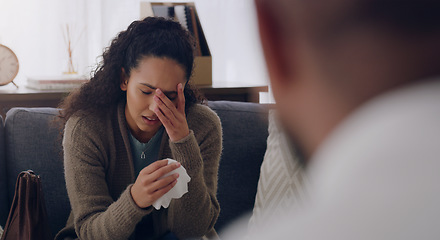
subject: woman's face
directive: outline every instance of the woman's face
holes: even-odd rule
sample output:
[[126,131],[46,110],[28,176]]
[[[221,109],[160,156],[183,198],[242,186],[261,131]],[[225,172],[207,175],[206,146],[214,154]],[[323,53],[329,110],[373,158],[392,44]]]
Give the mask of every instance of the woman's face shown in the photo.
[[137,68],[132,69],[129,77],[124,76],[124,80],[121,84],[121,90],[126,91],[127,101],[125,112],[125,116],[132,134],[141,142],[145,142],[152,138],[162,125],[157,116],[155,115],[154,110],[157,106],[153,98],[156,94],[155,90],[160,89],[177,107],[177,86],[179,83],[186,84],[184,68],[175,61],[168,58],[144,57],[140,62]]

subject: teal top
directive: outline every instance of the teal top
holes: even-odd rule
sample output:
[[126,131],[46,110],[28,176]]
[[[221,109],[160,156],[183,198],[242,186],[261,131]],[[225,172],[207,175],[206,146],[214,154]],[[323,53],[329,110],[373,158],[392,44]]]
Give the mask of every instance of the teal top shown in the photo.
[[130,131],[127,131],[130,133],[129,136],[132,154],[133,158],[133,162],[135,174],[136,178],[138,176],[140,171],[147,166],[157,160],[161,143],[162,136],[164,131],[163,125],[157,132],[147,143],[143,143],[139,141],[132,135]]

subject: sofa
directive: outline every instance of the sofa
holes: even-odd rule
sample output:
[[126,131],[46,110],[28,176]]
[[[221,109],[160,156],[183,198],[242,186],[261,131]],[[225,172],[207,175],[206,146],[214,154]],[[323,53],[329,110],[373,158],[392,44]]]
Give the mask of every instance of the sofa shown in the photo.
[[[21,171],[31,169],[37,174],[41,176],[45,201],[51,230],[54,236],[63,227],[70,212],[70,206],[65,185],[63,170],[63,158],[61,133],[64,126],[57,119],[58,110],[54,108],[12,108],[7,113],[5,119],[0,118],[0,225],[4,226],[14,194],[16,178]],[[254,204],[261,164],[266,150],[266,145],[268,121],[267,116],[268,110],[266,106],[255,103],[250,103],[226,101],[209,101],[208,104],[220,117],[223,129],[223,150],[219,169],[217,197],[221,208],[220,214],[215,227],[220,234],[224,228],[238,218],[252,211]]]

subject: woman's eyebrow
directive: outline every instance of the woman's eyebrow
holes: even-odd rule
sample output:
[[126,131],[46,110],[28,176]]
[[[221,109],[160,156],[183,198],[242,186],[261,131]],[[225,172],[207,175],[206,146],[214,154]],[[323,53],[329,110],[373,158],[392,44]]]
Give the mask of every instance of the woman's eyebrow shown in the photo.
[[[156,87],[155,87],[149,84],[145,83],[141,83],[139,84],[144,85],[154,90],[158,88]],[[166,95],[173,94],[177,94],[177,91],[163,91],[165,95],[166,93]]]
[[145,83],[141,83],[139,84],[144,85],[154,90],[158,88],[156,87],[155,87],[149,84]]

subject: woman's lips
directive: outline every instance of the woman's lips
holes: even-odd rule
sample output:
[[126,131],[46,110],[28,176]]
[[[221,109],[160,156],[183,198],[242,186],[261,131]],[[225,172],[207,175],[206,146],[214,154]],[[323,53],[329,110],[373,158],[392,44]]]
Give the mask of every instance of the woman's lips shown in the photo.
[[144,121],[147,125],[154,125],[160,123],[160,120],[156,117],[150,117],[142,116],[142,117]]

